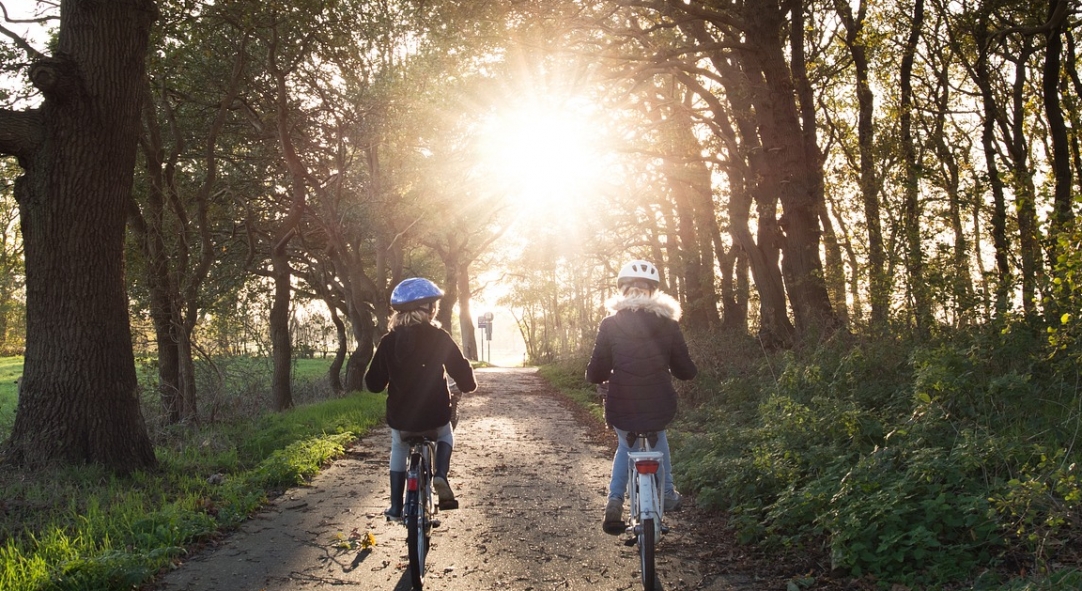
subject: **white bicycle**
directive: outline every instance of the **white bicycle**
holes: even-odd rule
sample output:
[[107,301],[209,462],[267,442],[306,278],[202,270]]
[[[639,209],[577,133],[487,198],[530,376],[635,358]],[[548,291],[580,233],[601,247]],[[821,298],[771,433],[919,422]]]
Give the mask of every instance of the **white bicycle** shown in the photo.
[[658,438],[657,432],[631,432],[627,435],[629,450],[629,468],[628,493],[630,512],[627,532],[634,536],[633,541],[638,544],[639,549],[641,578],[644,591],[654,591],[656,584],[655,554],[658,541],[667,530],[663,524],[664,503],[663,492],[663,453],[652,450]]

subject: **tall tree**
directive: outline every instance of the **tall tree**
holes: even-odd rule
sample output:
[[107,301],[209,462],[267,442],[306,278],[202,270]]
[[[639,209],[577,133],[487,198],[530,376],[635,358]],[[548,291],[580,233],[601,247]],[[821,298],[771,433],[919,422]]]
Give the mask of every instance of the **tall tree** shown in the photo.
[[871,37],[865,28],[868,5],[864,0],[858,2],[856,14],[847,0],[835,0],[834,4],[845,28],[844,42],[851,55],[856,82],[859,159],[859,184],[868,238],[868,271],[871,314],[870,325],[873,330],[885,330],[888,315],[890,283],[886,271],[886,261],[880,212],[879,184],[877,180],[874,124],[874,104],[875,98],[870,81],[870,65],[868,41]]
[[[160,395],[168,421],[198,421],[194,355],[195,348],[194,333],[206,299],[212,299],[209,277],[230,239],[229,228],[233,223],[228,206],[216,202],[215,195],[229,196],[219,179],[220,153],[227,152],[219,143],[230,119],[245,73],[247,54],[245,36],[231,26],[220,27],[209,17],[199,21],[199,30],[194,29],[188,14],[182,13],[165,20],[182,22],[163,29],[166,40],[184,39],[187,43],[164,44],[168,49],[158,53],[153,81],[148,87],[141,147],[144,173],[143,196],[133,201],[128,220],[143,266],[151,319],[156,333]],[[228,290],[233,282],[215,280],[216,289]],[[213,53],[221,60],[205,60],[204,53]],[[224,225],[226,232],[215,232]]]
[[926,334],[930,330],[931,318],[931,309],[924,271],[924,252],[920,222],[921,210],[919,199],[919,165],[913,132],[913,115],[914,107],[912,82],[915,57],[924,19],[924,0],[915,0],[908,36],[903,46],[899,77],[900,95],[900,128],[902,157],[904,169],[904,221],[907,251],[907,269],[912,300],[911,305],[916,331]]
[[1068,230],[1074,221],[1072,197],[1072,174],[1068,130],[1063,113],[1060,97],[1060,85],[1062,77],[1063,41],[1065,31],[1069,0],[1049,0],[1048,21],[1044,27],[1046,40],[1045,55],[1041,81],[1043,105],[1051,142],[1052,169],[1054,178],[1053,193],[1053,205],[1054,213],[1048,239],[1049,258],[1053,263],[1053,269],[1062,249],[1059,243],[1060,237]]
[[130,202],[145,78],[145,60],[151,26],[158,12],[150,0],[122,0],[98,3],[63,0],[54,56],[36,59],[29,76],[45,97],[41,108],[24,111],[0,110],[0,153],[16,156],[26,173],[16,185],[25,245],[27,281],[27,348],[16,418],[6,452],[9,460],[32,467],[50,463],[98,463],[122,472],[152,467],[157,463],[140,409],[124,278],[125,222]]

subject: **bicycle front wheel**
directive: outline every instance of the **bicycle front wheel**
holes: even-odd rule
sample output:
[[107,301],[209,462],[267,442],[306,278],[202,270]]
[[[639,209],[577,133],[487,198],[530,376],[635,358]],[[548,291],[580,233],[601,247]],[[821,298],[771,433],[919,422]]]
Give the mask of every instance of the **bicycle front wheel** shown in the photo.
[[644,591],[654,591],[656,578],[655,561],[655,524],[653,518],[648,518],[642,521],[640,531],[637,542],[639,547],[641,578]]

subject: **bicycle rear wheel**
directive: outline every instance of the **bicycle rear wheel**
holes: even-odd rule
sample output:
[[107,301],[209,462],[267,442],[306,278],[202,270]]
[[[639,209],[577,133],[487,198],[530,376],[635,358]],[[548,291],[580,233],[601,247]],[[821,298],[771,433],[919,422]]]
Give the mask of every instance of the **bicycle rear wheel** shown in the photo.
[[409,575],[413,585],[413,589],[422,589],[424,585],[424,562],[428,549],[424,537],[424,511],[411,511],[406,520],[406,543],[409,550]]
[[639,545],[641,577],[644,591],[654,591],[656,578],[655,561],[655,524],[653,518],[649,518],[642,521],[641,528],[637,541]]
[[407,516],[407,539],[410,575],[413,588],[422,591],[425,572],[425,565],[430,543],[430,528],[428,512],[426,508],[429,501],[429,484],[423,465],[417,467],[417,490],[411,490],[408,494],[411,502],[407,504],[410,510]]

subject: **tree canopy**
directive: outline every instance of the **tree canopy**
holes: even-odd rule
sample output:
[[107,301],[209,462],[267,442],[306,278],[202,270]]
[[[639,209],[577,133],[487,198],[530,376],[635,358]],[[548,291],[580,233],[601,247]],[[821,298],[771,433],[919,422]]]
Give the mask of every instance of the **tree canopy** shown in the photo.
[[[0,152],[14,157],[24,176],[14,186],[22,240],[0,257],[26,252],[26,370],[9,457],[28,463],[73,458],[136,467],[153,463],[136,405],[129,313],[150,321],[159,373],[157,393],[172,422],[201,420],[192,359],[224,351],[264,351],[276,359],[271,408],[290,408],[291,320],[299,307],[327,309],[339,360],[328,377],[336,389],[355,390],[386,320],[389,290],[405,276],[428,275],[448,292],[440,319],[476,358],[472,300],[511,309],[534,362],[580,353],[588,346],[623,260],[652,259],[663,273],[662,287],[684,305],[689,331],[757,338],[765,348],[782,349],[840,334],[940,334],[977,324],[1022,320],[1044,326],[1062,340],[1077,331],[1078,199],[1082,83],[1076,70],[1077,11],[1065,0],[972,3],[781,0],[502,3],[454,1],[128,2],[109,6],[62,3],[54,44],[37,47],[9,27],[3,63],[32,84],[12,85],[0,116]],[[103,432],[48,410],[80,401],[116,405],[115,445],[138,440],[135,453],[117,455],[91,442]],[[236,315],[256,317],[261,337],[224,336]],[[0,309],[8,326],[19,319],[7,313],[15,284],[0,286]],[[59,432],[56,445],[40,445],[38,434]]]

